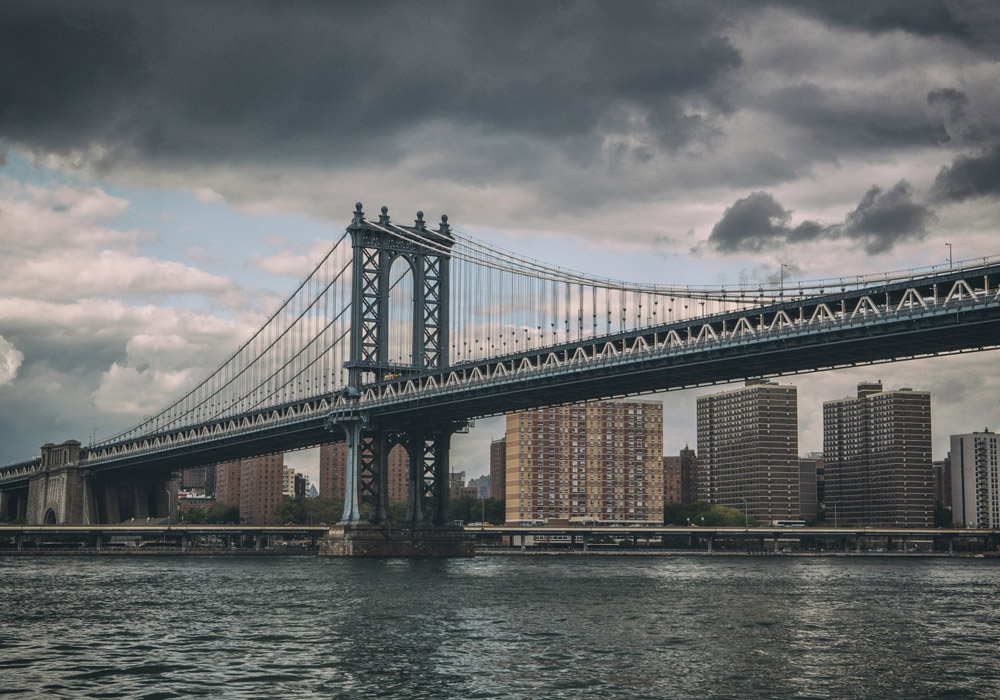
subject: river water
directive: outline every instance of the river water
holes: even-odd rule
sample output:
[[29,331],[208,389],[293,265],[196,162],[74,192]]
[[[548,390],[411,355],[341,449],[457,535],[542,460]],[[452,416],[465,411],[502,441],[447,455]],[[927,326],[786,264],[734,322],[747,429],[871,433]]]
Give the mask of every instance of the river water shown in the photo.
[[0,692],[16,697],[176,698],[197,696],[269,698],[1000,698],[1000,561],[902,558],[823,558],[506,556],[458,560],[351,560],[299,557],[0,557]]

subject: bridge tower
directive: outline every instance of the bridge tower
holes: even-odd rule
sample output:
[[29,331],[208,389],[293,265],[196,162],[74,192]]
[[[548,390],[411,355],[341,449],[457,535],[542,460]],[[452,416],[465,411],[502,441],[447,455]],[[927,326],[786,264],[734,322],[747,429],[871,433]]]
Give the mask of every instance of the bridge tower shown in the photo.
[[[348,387],[348,397],[359,398],[370,384],[429,369],[442,369],[448,366],[449,273],[451,249],[455,242],[444,214],[436,231],[428,228],[420,211],[413,226],[399,226],[390,220],[387,207],[383,206],[377,224],[366,219],[359,202],[348,230],[352,243],[352,316]],[[388,521],[387,459],[389,451],[399,443],[409,454],[409,491],[406,521],[411,527],[425,524],[442,525],[449,522],[449,443],[458,425],[427,420],[405,425],[390,425],[358,412],[338,423],[346,434],[348,451],[345,504],[341,525],[364,523],[381,524]],[[368,506],[367,519],[361,508]]]

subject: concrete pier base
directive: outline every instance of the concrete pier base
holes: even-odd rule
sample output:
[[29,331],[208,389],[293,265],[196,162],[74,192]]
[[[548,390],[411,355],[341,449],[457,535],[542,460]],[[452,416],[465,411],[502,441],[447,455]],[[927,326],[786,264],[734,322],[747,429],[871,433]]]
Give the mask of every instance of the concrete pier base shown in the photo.
[[364,523],[333,527],[318,542],[320,556],[377,557],[470,557],[474,555],[473,539],[457,526],[439,526],[432,528],[428,526],[413,528],[386,527]]

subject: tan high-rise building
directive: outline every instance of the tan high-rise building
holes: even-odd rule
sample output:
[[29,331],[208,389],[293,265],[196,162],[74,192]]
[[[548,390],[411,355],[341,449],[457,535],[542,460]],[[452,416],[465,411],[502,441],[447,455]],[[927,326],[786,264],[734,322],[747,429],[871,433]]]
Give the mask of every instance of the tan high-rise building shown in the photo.
[[492,498],[502,500],[506,498],[506,442],[504,438],[492,441],[490,447],[490,493]]
[[698,500],[739,510],[762,522],[800,518],[796,386],[752,379],[743,387],[697,398],[698,450],[696,476]]
[[[347,446],[344,442],[322,445],[320,449],[319,492],[321,497],[330,498],[343,498],[346,491]],[[406,501],[408,497],[408,453],[402,445],[396,445],[390,451],[388,457],[388,482],[387,487],[389,499]]]
[[934,503],[934,476],[931,451],[931,409],[929,392],[904,389],[884,391],[880,382],[858,384],[857,397],[824,402],[824,455],[826,520],[843,525],[929,527],[933,525]]
[[284,464],[284,453],[278,453],[240,460],[240,517],[243,522],[252,525],[274,524],[274,510],[282,501],[282,487]]
[[663,523],[663,457],[662,446],[663,412],[661,402],[637,401],[619,402],[598,401],[528,410],[507,415],[506,440],[506,520],[509,524],[554,520],[583,520],[616,523]]
[[216,502],[239,505],[241,521],[253,525],[272,524],[274,519],[273,510],[282,500],[283,452],[217,464],[216,472]]
[[240,505],[240,480],[241,472],[239,460],[216,464],[216,480],[215,497],[217,502],[232,505]]

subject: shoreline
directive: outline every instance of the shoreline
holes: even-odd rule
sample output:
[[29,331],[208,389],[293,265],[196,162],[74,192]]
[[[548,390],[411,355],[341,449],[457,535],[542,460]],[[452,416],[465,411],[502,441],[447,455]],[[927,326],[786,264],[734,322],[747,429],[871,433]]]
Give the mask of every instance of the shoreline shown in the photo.
[[[946,559],[1000,559],[1000,552],[869,552],[843,551],[755,552],[684,550],[615,550],[611,551],[593,550],[530,550],[508,549],[482,549],[475,551],[475,557],[676,557],[805,558],[923,558]],[[238,556],[292,556],[296,557],[320,556],[315,548],[303,548],[299,551],[292,550],[191,548],[182,550],[178,548],[138,548],[87,548],[0,550],[0,557],[95,556],[192,556],[196,557],[215,556],[227,557]]]

